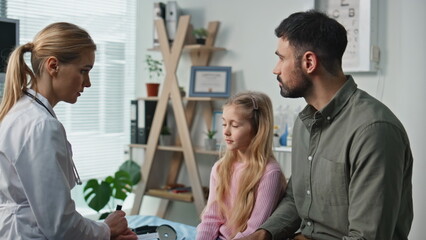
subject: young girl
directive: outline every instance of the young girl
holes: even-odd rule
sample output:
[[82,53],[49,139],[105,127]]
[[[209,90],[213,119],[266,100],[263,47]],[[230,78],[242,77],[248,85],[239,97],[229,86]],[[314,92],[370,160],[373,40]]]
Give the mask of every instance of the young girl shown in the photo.
[[[117,211],[109,215],[104,222],[97,222],[82,217],[76,210],[69,191],[77,184],[81,184],[73,162],[71,146],[66,137],[65,129],[57,118],[53,109],[58,102],[75,103],[84,90],[91,86],[89,72],[94,64],[96,46],[88,33],[74,24],[61,22],[51,24],[38,33],[33,41],[17,47],[10,56],[7,67],[4,94],[0,107],[0,239],[60,239],[64,240],[79,239],[83,240],[102,239],[123,239],[133,240],[138,238],[128,227],[124,211]],[[27,65],[24,60],[24,53],[30,53],[32,70]]]
[[210,192],[207,205],[202,215],[202,220],[197,229],[197,240],[232,239],[242,237],[254,232],[271,214],[276,207],[284,192],[286,185],[285,179],[278,163],[275,159],[272,152],[273,130],[273,113],[271,100],[266,94],[258,92],[242,92],[230,98],[223,108],[223,133],[226,144],[226,150],[223,157],[213,166],[210,179]]

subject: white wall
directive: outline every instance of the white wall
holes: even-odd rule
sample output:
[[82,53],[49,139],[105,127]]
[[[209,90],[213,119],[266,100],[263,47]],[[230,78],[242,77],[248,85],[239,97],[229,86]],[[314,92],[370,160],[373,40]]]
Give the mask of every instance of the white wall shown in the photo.
[[400,119],[405,126],[409,136],[414,157],[413,184],[414,220],[410,239],[424,239],[424,235],[423,224],[426,220],[426,188],[423,186],[426,181],[426,175],[423,173],[426,168],[426,152],[423,144],[426,139],[426,130],[421,121],[426,118],[426,107],[425,109],[426,96],[424,92],[426,85],[424,78],[426,74],[425,61],[426,48],[424,40],[426,37],[426,15],[423,13],[426,8],[426,2],[421,0],[392,0],[388,2],[382,0],[380,4],[386,5],[386,11],[382,11],[383,19],[381,26],[384,28],[383,36],[387,36],[384,40],[386,64],[383,65],[385,85],[383,97],[383,101],[391,108]]
[[[422,186],[426,180],[422,170],[426,169],[426,153],[421,141],[426,140],[426,130],[420,121],[426,118],[426,109],[424,105],[426,98],[423,92],[426,88],[426,82],[422,79],[426,74],[425,59],[426,49],[424,41],[426,37],[426,16],[423,11],[426,7],[426,1],[420,0],[379,0],[379,44],[381,51],[380,71],[374,73],[354,74],[355,80],[359,86],[388,105],[400,119],[406,128],[411,142],[414,157],[413,190],[415,216],[410,239],[423,239],[421,223],[426,221],[426,208],[423,203],[426,202],[426,189]],[[293,107],[305,104],[303,100],[283,99],[279,94],[279,89],[272,71],[276,60],[274,53],[276,45],[276,38],[273,31],[280,21],[293,12],[305,9],[312,4],[311,0],[300,1],[280,0],[259,1],[255,0],[217,0],[213,1],[203,0],[179,0],[178,3],[184,12],[191,15],[191,23],[196,27],[207,26],[207,22],[217,20],[221,22],[216,45],[227,49],[226,53],[218,53],[213,56],[211,65],[232,66],[233,70],[234,91],[247,89],[263,91],[269,94],[275,106],[288,104]],[[144,74],[142,61],[147,49],[152,47],[152,6],[154,1],[139,1],[140,32],[138,42],[140,43],[139,72],[141,79],[137,84],[139,96],[145,96],[145,91],[142,79]],[[188,88],[189,84],[189,69],[190,63],[188,55],[183,57],[179,65],[178,78],[180,84]],[[194,211],[179,210],[171,210],[175,214],[170,218],[177,219],[183,214],[182,223],[197,217]]]
[[426,139],[426,130],[421,121],[426,117],[426,110],[425,106],[426,98],[424,92],[426,85],[424,78],[426,72],[425,63],[426,46],[424,42],[426,35],[426,16],[423,11],[426,7],[426,1],[418,0],[379,0],[379,39],[381,50],[381,70],[378,74],[354,75],[359,86],[383,101],[399,118],[404,125],[409,136],[414,157],[413,180],[414,221],[410,235],[410,239],[424,239],[424,231],[422,231],[422,223],[426,221],[426,189],[424,185],[426,178],[424,173],[426,152],[423,144]]

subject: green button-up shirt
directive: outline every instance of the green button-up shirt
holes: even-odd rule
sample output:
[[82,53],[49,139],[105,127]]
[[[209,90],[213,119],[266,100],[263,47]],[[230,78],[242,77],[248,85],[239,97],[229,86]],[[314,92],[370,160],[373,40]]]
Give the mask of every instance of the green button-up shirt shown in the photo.
[[294,124],[292,155],[292,175],[284,198],[274,213],[261,227],[267,230],[273,235],[273,239],[280,239],[291,237],[298,229],[309,238],[321,240],[349,239],[388,240],[407,239],[413,218],[412,197],[412,156],[407,135],[402,125],[396,117],[386,106],[363,91],[358,89],[351,76],[348,76],[348,80],[326,107],[319,111],[309,105],[300,113]]

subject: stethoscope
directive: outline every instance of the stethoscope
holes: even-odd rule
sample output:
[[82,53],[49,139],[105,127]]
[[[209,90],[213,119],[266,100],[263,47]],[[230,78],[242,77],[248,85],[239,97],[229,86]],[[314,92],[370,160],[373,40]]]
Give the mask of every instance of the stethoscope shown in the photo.
[[[23,93],[32,99],[37,103],[46,109],[52,117],[56,118],[55,116],[49,109],[46,105],[44,105],[42,101],[37,98],[37,97],[30,93],[26,91],[23,91]],[[77,185],[81,185],[82,183],[79,175],[73,160],[71,158],[72,168],[73,166],[73,171],[76,182]]]

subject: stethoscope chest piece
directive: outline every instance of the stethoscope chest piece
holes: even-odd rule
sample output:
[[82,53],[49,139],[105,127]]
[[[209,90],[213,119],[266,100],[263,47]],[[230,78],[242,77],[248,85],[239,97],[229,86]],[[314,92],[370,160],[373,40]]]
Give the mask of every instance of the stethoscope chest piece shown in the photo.
[[160,240],[175,240],[177,239],[177,235],[176,232],[171,226],[167,225],[162,225],[157,227],[156,232],[158,233],[159,237]]

